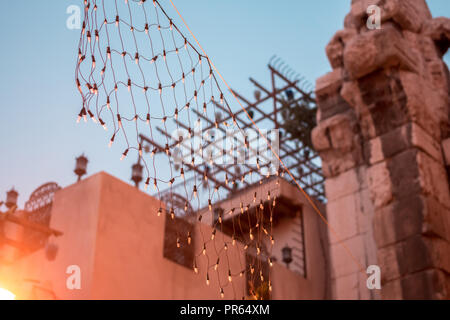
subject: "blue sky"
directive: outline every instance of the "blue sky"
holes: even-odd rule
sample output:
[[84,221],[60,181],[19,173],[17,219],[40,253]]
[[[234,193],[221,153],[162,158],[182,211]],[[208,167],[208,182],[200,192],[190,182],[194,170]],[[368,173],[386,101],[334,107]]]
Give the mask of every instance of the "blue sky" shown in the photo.
[[[4,200],[4,193],[13,186],[20,192],[20,205],[24,202],[35,188],[48,181],[55,181],[64,187],[76,181],[73,171],[75,157],[84,152],[90,160],[88,170],[90,174],[104,170],[124,180],[129,180],[131,173],[130,167],[133,159],[122,162],[107,147],[108,136],[97,126],[92,125],[80,127],[75,124],[75,117],[81,106],[81,101],[74,82],[74,74],[79,34],[79,30],[69,30],[66,26],[67,15],[66,10],[69,5],[82,5],[82,0],[25,0],[6,2],[0,12],[0,33],[3,45],[0,54],[0,109],[0,149],[3,155],[0,159],[0,199]],[[252,94],[253,89],[248,81],[249,76],[264,83],[268,82],[267,64],[271,56],[275,54],[283,58],[291,67],[314,83],[315,79],[331,70],[323,49],[335,32],[343,27],[343,20],[350,7],[350,0],[277,0],[174,0],[196,36],[218,69],[232,87],[247,96]],[[450,12],[450,0],[427,0],[434,16],[448,16]],[[168,1],[160,0],[176,23],[181,24]],[[450,62],[448,54],[445,61]]]

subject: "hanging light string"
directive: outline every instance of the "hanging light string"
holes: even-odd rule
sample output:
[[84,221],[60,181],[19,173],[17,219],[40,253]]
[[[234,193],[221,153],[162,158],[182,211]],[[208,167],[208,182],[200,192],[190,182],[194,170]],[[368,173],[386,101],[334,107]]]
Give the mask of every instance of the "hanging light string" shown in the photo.
[[[214,65],[188,26],[186,22],[174,4],[172,0],[170,0],[171,5],[175,10],[181,19],[191,35],[193,37],[214,70],[219,76],[225,85],[231,93],[243,111],[256,129],[266,142],[272,152],[278,160],[279,162],[305,197],[313,209],[319,216],[321,220],[325,223],[327,227],[333,235],[339,240],[341,240],[341,238],[335,230],[329,223],[325,217],[314,202],[304,190],[296,179],[292,173],[282,160],[277,152],[273,148],[271,144],[268,140],[263,134],[255,122],[246,109],[229,86],[225,80]],[[365,275],[365,270],[359,261],[352,253],[346,244],[341,241],[338,241],[344,249],[349,257],[353,260],[358,267],[360,272]],[[160,3],[156,0],[155,0],[158,4]]]
[[[203,174],[195,161],[196,154],[205,159],[204,147],[196,148],[192,138],[182,144],[191,149],[191,161],[184,159],[176,170],[173,162],[161,160],[163,154],[170,160],[179,144],[171,138],[168,121],[173,120],[175,129],[187,129],[190,138],[195,136],[195,125],[204,119],[216,129],[224,132],[231,127],[239,132],[238,139],[245,149],[251,151],[245,133],[238,123],[218,82],[215,71],[208,57],[197,49],[180,30],[157,1],[116,0],[108,2],[103,0],[84,0],[84,19],[80,37],[75,77],[76,84],[82,98],[82,107],[77,116],[77,121],[91,121],[110,132],[108,143],[109,147],[125,145],[119,158],[123,160],[135,152],[146,170],[145,188],[155,192],[161,204],[156,213],[159,217],[166,210],[169,220],[175,220],[173,185],[177,181],[182,183],[187,204],[196,202],[199,208],[201,194],[208,197],[208,214],[213,215],[214,203],[222,201],[222,186],[235,187],[238,182],[251,183],[265,178],[262,167],[243,164],[251,169],[249,174],[229,171],[235,164],[222,165],[216,164],[211,154],[211,164],[227,174],[220,176],[203,164],[204,170]],[[244,204],[240,194],[239,204],[225,213],[213,227],[213,234],[204,234],[203,228],[198,228],[202,243],[201,250],[194,258],[194,271],[200,271],[196,261],[202,256],[206,257],[205,275],[209,284],[215,271],[221,296],[224,296],[230,286],[236,299],[234,278],[247,274],[251,283],[258,283],[253,271],[262,269],[261,254],[264,242],[269,243],[272,252],[272,218],[268,224],[264,219],[263,209],[253,203]],[[181,249],[185,239],[188,246],[193,242],[193,234],[176,229],[176,246]],[[248,267],[241,261],[242,245],[245,250],[257,250]],[[250,235],[244,228],[242,218],[251,206],[255,206],[255,221],[248,216],[245,223],[251,230]],[[146,155],[140,134],[145,132],[154,144],[150,148],[150,155]],[[230,253],[233,249],[239,252],[239,270],[232,270]],[[231,240],[225,236],[224,218],[231,222],[232,230]],[[169,201],[163,200],[161,189],[169,187]],[[187,187],[187,172],[193,175],[194,186]],[[221,120],[217,117],[218,112],[224,112],[227,116]],[[258,190],[260,197],[253,202],[261,201],[265,196]],[[219,268],[225,273],[225,281],[220,277]],[[210,259],[211,252],[215,253],[217,259]],[[161,163],[165,164],[165,169],[161,171]],[[203,220],[200,214],[196,220]],[[270,210],[272,216],[273,205]]]

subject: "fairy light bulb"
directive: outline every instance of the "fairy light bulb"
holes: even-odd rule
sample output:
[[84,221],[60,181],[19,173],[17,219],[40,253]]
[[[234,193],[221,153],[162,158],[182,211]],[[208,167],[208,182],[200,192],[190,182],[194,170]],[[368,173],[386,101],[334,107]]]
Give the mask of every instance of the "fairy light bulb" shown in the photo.
[[184,44],[185,50],[187,50],[187,46],[188,42],[186,38],[184,40]]
[[269,292],[272,292],[272,285],[270,280],[269,283]]
[[185,81],[185,75],[186,74],[182,73],[182,82],[184,85]]
[[99,34],[98,30],[95,30],[95,39],[97,43],[99,40]]
[[195,184],[193,190],[194,198],[198,197],[197,196],[197,187]]
[[250,265],[250,271],[253,276],[255,270],[253,266],[253,265]]
[[225,242],[224,246],[224,250],[227,251],[228,250],[228,246]]
[[224,102],[224,96],[222,92],[220,98],[220,103],[223,104]]
[[260,248],[259,247],[259,246],[256,247],[257,253],[258,256],[261,252]]
[[232,277],[230,269],[228,272],[228,281],[231,282],[232,282]]
[[91,43],[91,32],[89,31],[87,31],[87,38],[89,43]]
[[195,274],[198,274],[198,269],[195,259],[194,262],[194,268],[193,266]]
[[172,186],[174,184],[175,180],[175,178],[172,178],[169,182],[169,186]]
[[170,26],[169,27],[170,31],[173,31],[173,23],[171,19],[170,22]]
[[194,94],[194,100],[197,101],[197,92],[195,89]]
[[214,267],[214,270],[217,271],[219,266],[220,258],[218,258]]
[[275,241],[273,236],[271,234],[270,240],[271,238],[271,244],[274,245]]
[[127,87],[129,92],[131,91],[131,79],[128,79]]
[[208,287],[210,283],[209,275],[207,272],[206,277],[206,283]]
[[120,114],[117,114],[118,124],[119,128],[122,128],[122,123]]
[[180,240],[181,239],[177,238],[177,248],[180,248],[181,247]]
[[149,26],[147,23],[145,26],[145,32],[148,36],[149,30]]
[[138,64],[139,62],[139,55],[136,51],[135,58],[135,63]]
[[104,121],[100,118],[99,119],[100,125],[105,129],[103,130],[107,131],[107,127]]
[[206,101],[203,105],[203,111],[206,115],[207,111],[207,106]]
[[157,181],[155,177],[154,180],[154,189],[157,190],[158,189],[157,186]]
[[250,229],[249,236],[250,240],[253,240],[254,238],[252,231],[252,229]]
[[222,287],[220,290],[220,294],[222,299],[224,298],[224,291]]
[[180,174],[181,178],[185,179],[184,178],[184,170],[182,167],[180,170]]
[[211,240],[214,240],[216,232],[216,230],[215,228],[212,232],[211,236]]
[[273,262],[271,258],[268,258],[268,262],[271,268],[272,266],[273,268]]
[[163,58],[165,62],[166,60],[166,52],[167,51],[163,50]]
[[119,21],[120,19],[118,15],[117,15],[115,20],[115,24],[117,28],[119,25]]
[[232,236],[232,245],[235,246],[236,244],[236,240],[234,234]]
[[114,141],[115,137],[115,132],[110,140],[108,147],[111,148],[112,145]]
[[175,209],[171,208],[170,213],[171,219],[174,220],[175,216],[174,210]]
[[205,255],[206,255],[206,245],[205,244],[203,245],[202,254]]
[[150,182],[150,178],[147,178],[147,179],[144,186],[144,190],[147,190]]
[[253,199],[253,203],[257,202],[256,201],[257,194],[255,191]]
[[125,159],[124,158],[127,156],[128,152],[128,149],[126,149],[123,153],[120,159],[121,161]]
[[192,240],[192,238],[190,232],[188,232],[187,241],[189,246],[191,244]]
[[211,213],[212,209],[212,204],[211,199],[208,199],[208,204],[209,210]]
[[158,90],[158,91],[161,96],[162,92],[162,85],[163,84],[159,83]]

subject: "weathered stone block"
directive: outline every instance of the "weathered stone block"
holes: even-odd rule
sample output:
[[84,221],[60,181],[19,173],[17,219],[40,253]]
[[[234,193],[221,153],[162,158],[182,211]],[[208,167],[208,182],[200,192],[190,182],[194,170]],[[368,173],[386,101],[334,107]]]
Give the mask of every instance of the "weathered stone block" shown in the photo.
[[387,26],[382,29],[376,30],[355,36],[346,46],[344,52],[344,65],[351,78],[358,79],[379,69],[395,66],[411,71],[415,71],[418,64],[418,57],[411,53],[406,42],[402,37],[400,32],[391,26]]
[[343,59],[343,55],[344,49],[346,42],[350,40],[354,36],[358,33],[353,29],[345,29],[337,32],[329,43],[326,48],[326,53],[333,69],[342,68],[344,64]]
[[404,297],[403,296],[402,288],[400,279],[392,281],[390,281],[382,285],[381,294],[382,299],[387,300],[400,300]]
[[367,169],[368,177],[368,183],[372,201],[375,209],[385,206],[393,200],[392,185],[388,167],[386,162],[381,162]]
[[358,165],[362,162],[362,154],[360,146],[356,123],[352,113],[340,114],[321,122],[312,132],[312,141],[317,151],[319,151],[322,161],[322,169],[325,176],[330,177],[335,176],[342,172],[346,171]]
[[366,170],[362,167],[352,169],[342,173],[338,176],[326,179],[325,184],[326,196],[329,202],[340,198],[354,193],[358,191],[361,187],[367,186],[366,177]]
[[335,70],[316,80],[316,98],[318,109],[318,114],[317,118],[318,122],[325,120],[335,115],[348,111],[350,108],[344,99],[340,96],[339,92],[343,82],[342,77],[343,69],[335,69]]
[[382,287],[387,283],[393,280],[400,278],[400,273],[397,258],[396,250],[395,246],[390,246],[383,248],[379,249],[377,253],[378,262],[381,269],[381,281]]
[[448,208],[450,208],[450,194],[448,181],[446,172],[443,164],[438,162],[434,160],[426,154],[422,152],[418,152],[417,156],[417,160],[420,176],[420,185],[422,189],[424,194],[429,195],[434,197],[443,205]]
[[410,72],[400,71],[399,74],[405,97],[407,97],[406,104],[406,108],[409,119],[416,123],[437,141],[439,141],[441,137],[441,125],[444,123],[448,123],[448,97],[443,96],[435,87],[431,86],[429,81],[425,81],[425,79],[419,75]]
[[446,288],[446,276],[441,272],[435,269],[430,269],[413,274],[409,275],[402,279],[401,284],[402,289],[403,299],[412,299],[416,300],[435,299],[448,299],[450,295]]
[[330,253],[332,264],[332,279],[334,279],[345,276],[355,273],[360,272],[360,267],[365,268],[366,266],[366,258],[364,250],[364,238],[361,234],[357,236],[337,243],[330,246]]
[[445,54],[448,49],[450,45],[450,19],[446,17],[437,17],[439,18],[429,19],[425,24],[423,30],[423,34],[432,38],[435,42],[440,51],[441,57]]
[[334,295],[337,299],[342,300],[356,300],[360,299],[359,288],[359,277],[358,273],[354,273],[349,275],[335,279],[333,280],[334,290]]
[[382,135],[391,131],[398,127],[410,122],[410,118],[407,107],[408,98],[404,91],[400,77],[399,72],[394,70],[380,70],[358,80],[358,84],[361,94],[361,99],[363,103],[363,108],[367,110],[361,117],[361,127],[367,128],[373,126],[370,131],[364,129],[364,136],[370,138]]
[[332,233],[329,234],[330,243],[334,243],[351,238],[357,235],[358,231],[357,225],[358,217],[358,211],[356,207],[356,194],[351,194],[341,198],[328,202],[327,207],[327,214],[328,222],[330,226],[337,234],[336,236]]
[[437,141],[433,138],[415,123],[409,123],[370,141],[365,146],[365,158],[368,159],[370,164],[374,164],[394,156],[399,153],[404,151],[409,148],[416,147],[420,149],[439,162],[443,162],[441,150],[440,146]]

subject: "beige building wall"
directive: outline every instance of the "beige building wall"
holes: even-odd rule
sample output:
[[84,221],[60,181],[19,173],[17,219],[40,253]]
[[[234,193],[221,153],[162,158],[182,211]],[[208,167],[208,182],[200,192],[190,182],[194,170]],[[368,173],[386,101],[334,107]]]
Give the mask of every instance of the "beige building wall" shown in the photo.
[[[52,298],[65,299],[220,299],[220,287],[224,287],[225,299],[241,299],[245,292],[245,277],[234,276],[232,283],[228,283],[228,266],[224,270],[226,263],[221,264],[217,273],[210,269],[210,286],[206,284],[207,257],[211,266],[217,258],[216,251],[210,242],[207,246],[207,255],[200,255],[197,261],[200,274],[195,274],[193,270],[177,264],[163,257],[163,250],[165,215],[158,217],[159,201],[129,185],[105,173],[101,173],[59,191],[55,195],[50,226],[64,233],[61,237],[49,240],[59,248],[55,261],[49,261],[46,257],[44,248],[17,261],[13,265],[0,267],[0,284],[15,293],[18,299]],[[276,262],[271,270],[274,299],[321,299],[324,293],[324,274],[316,275],[313,271],[308,279],[304,279]],[[228,250],[228,260],[232,274],[239,274],[245,262],[244,251],[241,245],[238,243]],[[81,290],[68,290],[66,283],[70,275],[65,272],[70,265],[79,265],[81,272]],[[211,235],[211,226],[198,222],[196,226],[195,252],[200,253],[203,244],[202,235]],[[314,242],[315,228],[306,233],[312,255],[307,267],[313,270],[321,270],[316,266],[324,261],[314,261]]]

